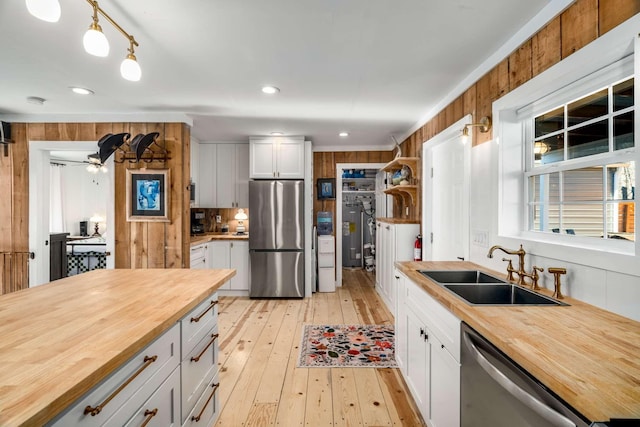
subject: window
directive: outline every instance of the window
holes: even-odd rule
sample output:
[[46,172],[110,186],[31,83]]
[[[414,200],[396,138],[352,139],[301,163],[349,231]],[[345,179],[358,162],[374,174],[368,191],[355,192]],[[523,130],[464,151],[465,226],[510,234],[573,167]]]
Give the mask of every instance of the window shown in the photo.
[[533,114],[528,133],[529,155],[525,175],[529,231],[609,239],[617,239],[635,241],[635,212],[634,77],[627,77],[566,102],[541,114]]

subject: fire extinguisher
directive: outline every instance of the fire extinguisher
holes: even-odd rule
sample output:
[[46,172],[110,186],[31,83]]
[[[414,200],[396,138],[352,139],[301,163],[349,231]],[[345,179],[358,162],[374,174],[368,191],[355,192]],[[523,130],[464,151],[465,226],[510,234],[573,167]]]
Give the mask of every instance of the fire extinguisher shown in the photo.
[[414,245],[414,261],[421,261],[422,259],[422,236],[417,234],[416,239]]

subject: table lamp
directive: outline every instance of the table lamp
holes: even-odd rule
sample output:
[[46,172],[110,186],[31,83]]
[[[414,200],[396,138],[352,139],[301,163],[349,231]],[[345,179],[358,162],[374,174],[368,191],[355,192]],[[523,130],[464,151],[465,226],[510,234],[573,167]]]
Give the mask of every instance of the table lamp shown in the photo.
[[90,218],[90,221],[95,223],[94,230],[94,232],[91,237],[101,237],[101,235],[99,232],[99,222],[103,222],[104,218],[96,214]]
[[238,220],[238,224],[236,228],[236,234],[245,234],[245,227],[243,221],[248,219],[248,217],[244,211],[244,209],[240,208],[242,209],[239,209],[234,218]]

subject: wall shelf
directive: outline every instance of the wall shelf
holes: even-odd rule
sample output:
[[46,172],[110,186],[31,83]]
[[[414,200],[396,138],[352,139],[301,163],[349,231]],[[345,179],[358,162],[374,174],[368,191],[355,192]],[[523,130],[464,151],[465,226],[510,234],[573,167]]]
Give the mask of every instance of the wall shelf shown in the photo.
[[419,157],[398,157],[385,165],[382,170],[386,172],[392,172],[401,169],[404,165],[408,166],[411,170],[412,176],[415,179],[419,179],[418,172]]
[[391,187],[384,190],[384,193],[389,195],[396,196],[401,196],[406,203],[411,205],[415,204],[418,189],[418,185],[396,185],[398,186]]

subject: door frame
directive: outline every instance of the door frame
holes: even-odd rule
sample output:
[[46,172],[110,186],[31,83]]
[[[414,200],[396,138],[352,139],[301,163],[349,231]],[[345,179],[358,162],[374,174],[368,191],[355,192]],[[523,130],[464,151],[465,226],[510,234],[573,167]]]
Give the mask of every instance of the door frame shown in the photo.
[[341,231],[342,223],[342,212],[341,208],[342,198],[342,169],[380,169],[386,165],[386,163],[336,163],[336,188],[335,211],[336,219],[334,225],[334,232],[336,244],[335,252],[336,278],[336,286],[342,286],[342,235]]
[[[449,127],[423,143],[422,194],[422,198],[423,202],[421,223],[423,228],[423,248],[422,259],[428,261],[432,259],[433,251],[431,240],[431,233],[434,228],[433,219],[433,215],[430,215],[433,209],[433,202],[432,198],[434,182],[430,172],[433,165],[433,149],[439,145],[461,139],[462,137],[462,130],[465,125],[473,123],[472,116],[468,114]],[[467,215],[464,215],[465,221],[462,225],[464,240],[463,247],[464,259],[469,261],[470,251],[470,216],[469,212],[470,200],[471,155],[474,127],[468,127],[469,135],[468,140],[464,145],[464,162],[462,172],[464,175],[464,183],[463,198]]]
[[[44,243],[49,240],[49,208],[50,204],[49,193],[50,189],[48,176],[50,156],[50,152],[54,150],[79,151],[88,151],[97,150],[96,141],[29,141],[29,251],[36,254],[35,258],[28,263],[29,271],[29,288],[49,282],[49,252],[50,246]],[[105,251],[113,256],[106,256],[107,269],[113,269],[115,265],[114,250],[115,246],[114,195],[114,167],[113,158],[106,161],[108,182],[106,222],[109,233],[107,233]]]

